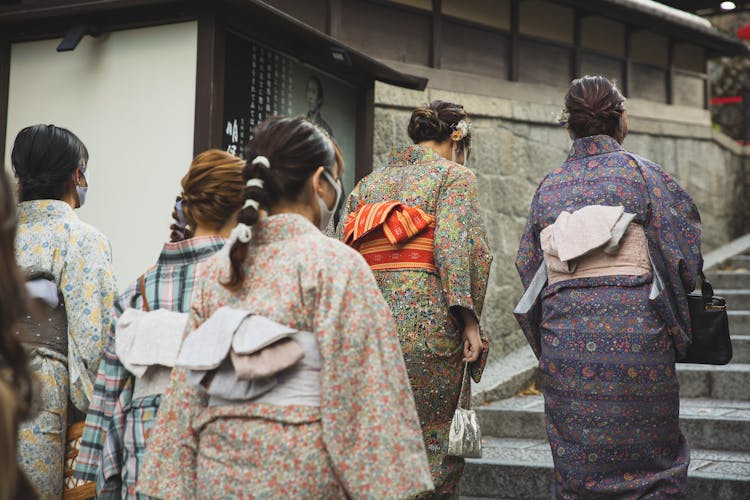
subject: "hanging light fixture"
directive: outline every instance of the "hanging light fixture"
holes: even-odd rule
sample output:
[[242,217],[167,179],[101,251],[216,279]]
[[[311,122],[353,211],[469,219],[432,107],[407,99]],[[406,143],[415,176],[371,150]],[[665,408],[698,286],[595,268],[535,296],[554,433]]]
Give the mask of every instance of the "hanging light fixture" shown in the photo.
[[720,8],[725,11],[731,11],[736,9],[736,5],[734,2],[730,1],[724,1],[720,3]]

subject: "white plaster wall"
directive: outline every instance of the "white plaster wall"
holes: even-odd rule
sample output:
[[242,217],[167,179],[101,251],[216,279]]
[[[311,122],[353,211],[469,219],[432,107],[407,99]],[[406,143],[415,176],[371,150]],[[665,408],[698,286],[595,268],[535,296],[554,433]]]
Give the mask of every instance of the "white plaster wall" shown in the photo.
[[114,32],[97,38],[85,37],[74,51],[59,53],[55,50],[60,39],[17,43],[12,45],[5,166],[10,171],[10,153],[15,136],[23,127],[38,123],[50,123],[68,128],[81,138],[89,150],[90,188],[85,206],[77,211],[79,217],[102,230],[111,239],[115,271],[122,290],[156,260],[163,242],[168,239],[174,198],[179,192],[179,182],[192,160],[194,120],[197,41],[197,22],[182,23]]

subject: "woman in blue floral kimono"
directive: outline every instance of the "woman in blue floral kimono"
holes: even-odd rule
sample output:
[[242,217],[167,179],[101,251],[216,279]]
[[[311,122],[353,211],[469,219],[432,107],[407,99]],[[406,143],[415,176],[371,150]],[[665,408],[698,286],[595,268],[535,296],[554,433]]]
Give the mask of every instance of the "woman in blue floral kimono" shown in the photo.
[[[549,283],[540,292],[540,315],[523,318],[522,326],[539,360],[545,404],[546,426],[555,465],[553,497],[684,498],[690,450],[679,428],[679,388],[675,367],[676,352],[684,351],[691,334],[685,294],[694,289],[702,265],[699,214],[690,196],[656,164],[624,150],[621,144],[628,130],[622,95],[607,78],[587,76],[573,82],[565,98],[568,130],[574,141],[567,160],[544,177],[534,196],[515,265],[527,290],[543,263]],[[584,244],[596,232],[604,234],[604,247],[620,237],[619,250]],[[654,270],[663,281],[663,289],[653,287]],[[616,226],[624,220],[625,235],[617,236]]]
[[51,284],[53,289],[46,297],[50,302],[49,317],[40,319],[28,314],[18,325],[17,337],[31,352],[31,371],[40,383],[40,411],[21,425],[19,435],[19,462],[44,499],[58,499],[62,496],[66,439],[69,424],[79,422],[92,396],[103,341],[110,328],[113,304],[117,290],[112,271],[110,243],[100,231],[79,219],[73,211],[84,204],[88,187],[88,152],[83,143],[70,131],[53,125],[34,125],[21,130],[15,140],[10,161],[19,184],[18,229],[15,245],[18,266],[31,276],[38,285]]
[[[480,339],[479,323],[492,259],[478,205],[478,193],[474,174],[463,165],[470,152],[470,122],[462,106],[448,102],[436,101],[413,112],[408,131],[415,145],[394,148],[386,166],[361,180],[349,197],[339,230],[339,237],[360,252],[368,263],[398,325],[398,333],[416,403],[431,469],[436,488],[429,498],[457,497],[464,463],[462,458],[447,455],[450,424],[459,399],[465,362],[469,362],[474,380],[478,382],[487,353],[486,339]],[[399,235],[389,233],[401,231],[394,223],[397,219],[407,225]],[[468,399],[468,381],[462,400]]]
[[[182,192],[176,201],[170,242],[165,243],[157,262],[121,295],[115,306],[115,317],[120,319],[126,307],[146,311],[159,309],[184,313],[189,311],[199,263],[209,258],[223,247],[244,200],[244,182],[242,176],[244,161],[226,152],[213,149],[196,156],[182,182]],[[76,477],[97,482],[96,497],[131,499],[147,497],[136,493],[136,482],[147,444],[163,395],[153,383],[143,391],[136,386],[141,383],[117,355],[114,328],[107,338],[79,453],[75,467]]]

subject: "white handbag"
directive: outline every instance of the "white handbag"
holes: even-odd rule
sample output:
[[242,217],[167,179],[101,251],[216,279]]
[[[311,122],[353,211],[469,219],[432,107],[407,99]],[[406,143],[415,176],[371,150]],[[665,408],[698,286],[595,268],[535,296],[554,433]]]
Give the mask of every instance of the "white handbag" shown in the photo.
[[466,381],[468,363],[465,364],[458,406],[455,411],[451,424],[449,435],[449,442],[448,455],[466,458],[482,458],[481,430],[478,423],[477,415],[474,410],[462,408],[461,399]]

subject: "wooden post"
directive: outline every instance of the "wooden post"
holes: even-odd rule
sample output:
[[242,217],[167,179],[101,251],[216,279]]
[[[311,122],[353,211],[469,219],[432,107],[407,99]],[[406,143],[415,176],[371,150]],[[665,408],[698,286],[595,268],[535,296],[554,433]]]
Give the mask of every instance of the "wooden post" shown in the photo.
[[441,68],[442,50],[442,0],[432,0],[432,23],[430,55],[430,66],[437,69]]
[[510,42],[508,46],[508,80],[513,81],[519,81],[519,36],[520,14],[520,0],[511,0],[510,9]]
[[581,33],[582,15],[580,10],[575,10],[574,15],[574,45],[571,56],[571,70],[570,81],[581,76],[581,53],[582,39]]
[[373,162],[374,120],[374,81],[369,85],[361,90],[358,97],[356,115],[356,150],[355,183],[373,171]]
[[665,81],[666,89],[666,98],[667,104],[674,105],[674,62],[675,44],[675,40],[669,37],[668,42],[668,51],[667,68],[666,83]]
[[632,83],[632,61],[631,57],[632,47],[632,27],[626,24],[625,33],[625,58],[623,62],[622,75],[623,73],[623,84],[622,88],[626,97],[631,97]]
[[215,12],[207,10],[200,13],[198,19],[196,82],[194,139],[194,155],[211,148],[222,148],[222,139],[223,99],[225,46],[225,31],[223,23],[218,19]]
[[746,91],[742,94],[743,99],[742,103],[743,115],[743,132],[742,130],[743,145],[748,145],[750,142],[750,92]]
[[326,32],[331,37],[339,39],[341,35],[342,0],[327,0],[327,7]]

